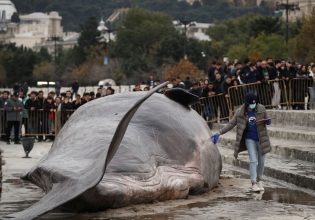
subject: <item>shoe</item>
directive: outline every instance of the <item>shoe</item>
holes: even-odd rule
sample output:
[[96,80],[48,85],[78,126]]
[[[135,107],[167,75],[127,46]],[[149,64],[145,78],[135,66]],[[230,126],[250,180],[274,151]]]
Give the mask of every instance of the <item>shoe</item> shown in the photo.
[[14,144],[21,144],[21,142],[19,141],[15,141]]
[[260,191],[264,191],[263,182],[261,181],[260,180],[257,184],[260,190]]
[[251,191],[256,192],[260,192],[260,188],[259,187],[256,183],[252,185],[251,190]]
[[10,141],[7,141],[7,144],[10,145]]

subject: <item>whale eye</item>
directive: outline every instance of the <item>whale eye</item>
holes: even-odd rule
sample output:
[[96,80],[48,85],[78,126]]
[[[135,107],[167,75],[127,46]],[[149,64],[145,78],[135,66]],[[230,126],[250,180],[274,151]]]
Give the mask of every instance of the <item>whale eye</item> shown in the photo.
[[118,113],[113,114],[116,115],[118,115]]

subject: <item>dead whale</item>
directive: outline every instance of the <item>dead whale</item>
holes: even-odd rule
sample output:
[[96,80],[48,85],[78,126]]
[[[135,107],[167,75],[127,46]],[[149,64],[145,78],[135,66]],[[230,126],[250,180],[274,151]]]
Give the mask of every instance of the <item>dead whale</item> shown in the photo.
[[62,206],[78,211],[97,211],[125,206],[129,204],[146,203],[156,201],[185,198],[191,193],[201,193],[214,187],[218,182],[222,166],[221,157],[216,146],[209,141],[210,131],[204,120],[193,110],[161,94],[154,93],[167,84],[163,84],[150,92],[142,92],[119,94],[98,99],[87,104],[78,109],[69,119],[56,138],[49,153],[24,177],[41,188],[47,193],[43,198],[28,209],[10,216],[19,219],[33,219],[57,207]]

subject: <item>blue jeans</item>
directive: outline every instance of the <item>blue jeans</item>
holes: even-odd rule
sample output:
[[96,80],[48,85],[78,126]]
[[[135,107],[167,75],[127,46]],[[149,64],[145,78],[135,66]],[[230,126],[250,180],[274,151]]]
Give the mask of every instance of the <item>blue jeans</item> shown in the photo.
[[265,155],[262,154],[261,148],[259,142],[255,141],[251,139],[246,139],[245,141],[249,156],[250,164],[249,168],[250,170],[250,178],[252,183],[256,183],[257,181],[261,180],[263,175],[264,169]]

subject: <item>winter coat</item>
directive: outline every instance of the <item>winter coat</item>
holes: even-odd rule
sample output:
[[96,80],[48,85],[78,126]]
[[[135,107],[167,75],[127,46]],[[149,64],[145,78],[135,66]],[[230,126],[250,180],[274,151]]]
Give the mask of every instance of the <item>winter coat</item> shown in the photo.
[[52,103],[54,102],[50,103],[47,101],[45,101],[44,106],[44,113],[48,119],[53,120],[55,119],[55,115],[56,107],[54,103]]
[[228,94],[229,90],[229,88],[233,86],[232,81],[229,85],[226,81],[223,81],[221,85],[221,92],[225,94]]
[[[7,114],[7,121],[21,121],[21,112],[22,112],[24,108],[23,104],[20,100],[16,100],[10,99],[5,103],[4,109],[6,110]],[[20,110],[14,110],[14,108],[20,108]]]
[[[237,127],[236,134],[236,141],[234,147],[234,155],[237,159],[237,155],[241,152],[247,150],[245,143],[246,130],[248,122],[248,117],[245,111],[245,104],[243,104],[236,112],[232,120],[224,127],[219,132],[221,135],[226,133],[232,129],[236,126]],[[265,123],[257,123],[257,127],[259,138],[260,146],[262,150],[262,153],[265,154],[271,151],[271,146],[270,141]],[[260,104],[257,104],[256,111],[256,121],[260,121],[260,120],[268,118],[266,110],[264,106]]]
[[224,81],[222,77],[222,79],[220,81],[216,80],[213,82],[214,88],[214,90],[216,94],[220,94],[224,92],[220,89],[222,88],[221,85]]
[[[29,118],[28,111],[24,106],[24,108],[22,112],[22,118]],[[25,105],[26,103],[29,98],[27,97],[26,97],[22,99],[22,102],[25,107]]]
[[39,109],[40,109],[40,104],[38,100],[37,99],[33,100],[31,99],[27,99],[29,100],[26,100],[25,104],[25,108],[28,109],[32,108],[32,107],[36,109],[36,110]]

